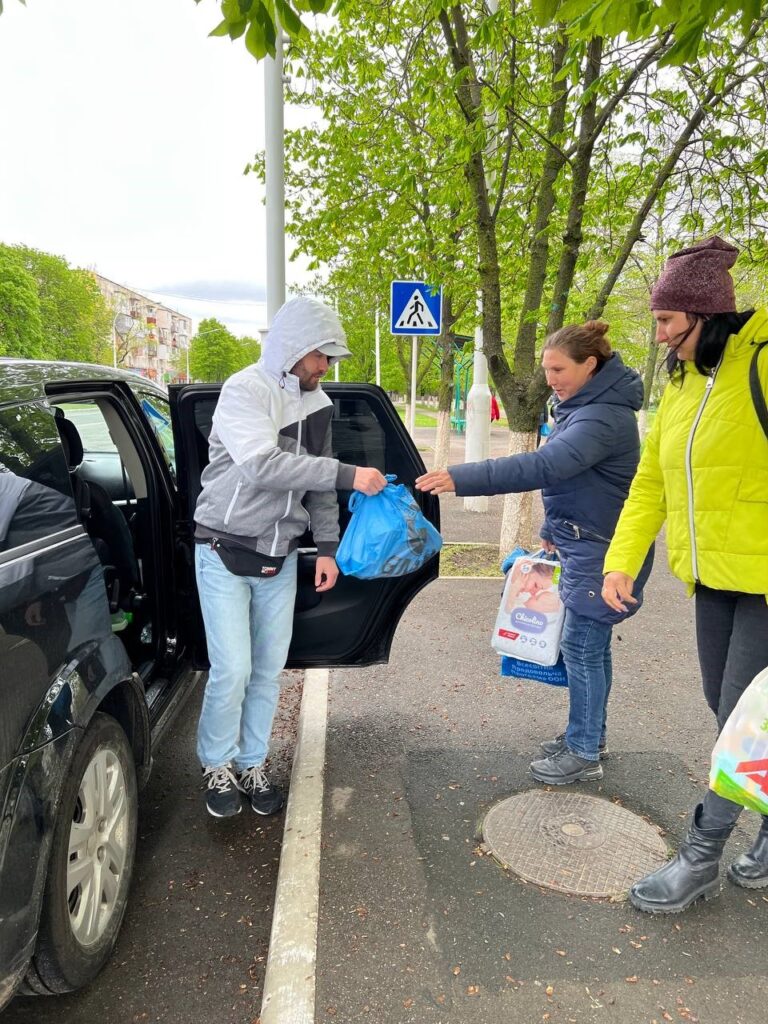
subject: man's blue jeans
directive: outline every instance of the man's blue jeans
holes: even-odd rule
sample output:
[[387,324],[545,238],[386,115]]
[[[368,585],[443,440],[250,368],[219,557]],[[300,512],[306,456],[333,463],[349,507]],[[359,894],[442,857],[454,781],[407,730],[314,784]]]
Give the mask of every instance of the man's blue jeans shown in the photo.
[[599,758],[599,744],[605,739],[607,707],[612,681],[612,668],[611,647],[612,626],[586,617],[567,609],[561,642],[561,649],[567,670],[570,702],[568,727],[565,736],[567,746],[579,756],[596,762]]
[[197,753],[202,767],[218,767],[230,763],[238,770],[263,763],[267,753],[274,715],[279,695],[280,676],[286,661],[292,633],[297,574],[297,551],[287,556],[278,575],[270,578],[237,576],[226,569],[217,553],[206,544],[195,544],[196,576],[206,634],[210,666],[198,728]]

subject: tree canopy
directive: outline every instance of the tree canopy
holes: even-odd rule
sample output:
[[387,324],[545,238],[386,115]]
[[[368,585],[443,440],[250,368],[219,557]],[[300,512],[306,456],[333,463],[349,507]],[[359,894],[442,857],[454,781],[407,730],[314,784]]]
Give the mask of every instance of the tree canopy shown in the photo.
[[[662,61],[667,64],[682,64],[696,59],[705,33],[718,28],[730,19],[739,18],[745,33],[765,6],[760,0],[607,0],[532,0],[533,13],[540,27],[562,24],[572,38],[617,37],[623,34],[631,41],[669,34],[672,43]],[[350,0],[254,0],[220,0],[222,19],[210,34],[236,39],[242,36],[250,53],[258,59],[275,53],[276,25],[281,24],[288,37],[300,38],[308,33],[300,15],[304,13],[332,13],[343,17]],[[442,10],[448,12],[456,5],[452,0],[432,0],[421,5],[426,17]],[[487,17],[493,17],[485,4]]]
[[[331,290],[344,301],[354,290],[367,297],[365,312],[356,298],[356,322],[369,340],[360,346],[370,352],[376,304],[385,304],[390,279],[411,277],[443,283],[451,329],[471,334],[476,322],[475,294],[482,292],[486,350],[508,414],[522,427],[534,420],[540,401],[534,385],[536,340],[570,318],[601,315],[625,269],[646,263],[652,276],[665,253],[657,250],[652,226],[661,217],[669,240],[716,229],[760,248],[766,205],[765,34],[764,15],[743,34],[738,20],[706,34],[699,62],[676,70],[662,67],[673,44],[671,38],[632,43],[623,37],[579,43],[553,28],[538,28],[530,8],[501,11],[490,20],[483,2],[458,3],[428,18],[417,1],[348,0],[336,21],[291,47],[289,100],[319,110],[315,123],[287,135],[287,201],[292,235],[313,264],[329,268]],[[629,316],[615,303],[610,312],[635,340],[637,358],[642,365],[648,328],[639,311]],[[403,354],[402,381],[408,381],[407,353]]]
[[34,277],[23,265],[16,252],[6,246],[0,246],[0,354],[30,358],[42,357],[43,351],[43,332],[39,298]]
[[72,267],[61,257],[23,246],[0,245],[0,352],[13,356],[78,361],[104,361],[108,346],[112,314],[90,272]]
[[[681,64],[695,60],[706,31],[716,29],[732,18],[739,18],[745,33],[766,5],[760,0],[620,0],[532,0],[533,13],[540,27],[562,24],[572,38],[587,39],[600,36],[616,37],[624,33],[630,41],[668,34],[673,42],[664,58],[664,63]],[[235,40],[242,37],[247,50],[257,59],[274,55],[278,24],[290,38],[300,38],[309,32],[301,14],[344,13],[349,0],[216,0],[220,5],[222,18],[209,34]],[[421,5],[426,16],[441,10],[449,11],[456,5],[450,0],[432,0]],[[492,16],[486,6],[486,17]],[[0,15],[4,1],[0,0]]]
[[206,318],[200,322],[197,332],[190,342],[189,357],[190,376],[195,380],[209,382],[220,382],[258,358],[257,343],[252,338],[238,339],[216,318]]
[[533,10],[540,26],[563,23],[573,38],[614,37],[624,34],[632,41],[670,34],[672,44],[662,60],[662,64],[682,64],[695,60],[706,32],[717,29],[730,20],[736,18],[740,19],[742,31],[746,33],[765,7],[761,0],[620,0],[533,0]]

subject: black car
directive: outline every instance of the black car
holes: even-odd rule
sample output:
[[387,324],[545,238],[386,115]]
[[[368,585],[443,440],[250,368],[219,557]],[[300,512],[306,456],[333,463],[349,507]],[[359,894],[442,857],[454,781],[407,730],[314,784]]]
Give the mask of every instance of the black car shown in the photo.
[[[0,756],[0,1008],[17,991],[46,994],[71,991],[91,981],[110,955],[125,911],[135,853],[138,790],[149,777],[154,747],[207,667],[204,636],[194,581],[192,519],[219,385],[187,385],[165,391],[145,379],[106,367],[0,360]],[[318,596],[314,588],[315,549],[309,533],[301,542],[294,636],[288,666],[359,666],[386,661],[397,622],[413,596],[438,574],[437,557],[408,577],[367,581],[342,576],[334,590]],[[334,454],[344,462],[376,467],[409,485],[425,466],[384,392],[375,386],[331,383],[324,386],[334,404]],[[416,494],[428,518],[439,526],[437,498]],[[346,492],[339,493],[342,529],[348,520]]]

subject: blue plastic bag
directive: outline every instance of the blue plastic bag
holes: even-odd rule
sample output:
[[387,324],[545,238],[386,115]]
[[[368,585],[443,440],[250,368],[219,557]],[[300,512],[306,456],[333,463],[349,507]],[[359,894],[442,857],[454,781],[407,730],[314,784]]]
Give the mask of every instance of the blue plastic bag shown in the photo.
[[501,665],[500,672],[501,676],[529,679],[555,686],[568,686],[568,677],[561,653],[555,665],[545,666],[530,662],[510,656],[505,655],[501,657]]
[[440,534],[421,512],[413,497],[403,484],[391,483],[397,478],[388,475],[389,485],[377,495],[369,496],[354,491],[349,500],[348,507],[352,515],[336,554],[337,565],[344,574],[365,579],[397,577],[416,571],[437,553],[443,544]]
[[501,565],[501,572],[506,575],[506,574],[512,566],[517,558],[523,556],[530,555],[533,553],[521,546],[519,546],[514,549],[506,556]]

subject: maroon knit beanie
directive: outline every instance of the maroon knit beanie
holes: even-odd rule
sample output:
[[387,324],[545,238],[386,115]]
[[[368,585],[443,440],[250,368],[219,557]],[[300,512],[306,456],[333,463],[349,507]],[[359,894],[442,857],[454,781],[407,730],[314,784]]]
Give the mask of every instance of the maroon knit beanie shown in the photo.
[[705,314],[736,312],[733,282],[729,270],[736,261],[738,250],[717,236],[713,236],[697,244],[682,250],[669,258],[652,290],[650,304],[652,310],[666,310]]

